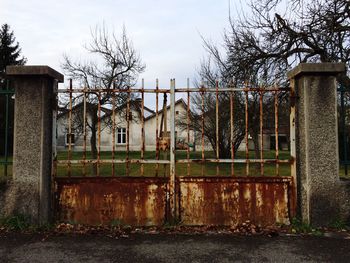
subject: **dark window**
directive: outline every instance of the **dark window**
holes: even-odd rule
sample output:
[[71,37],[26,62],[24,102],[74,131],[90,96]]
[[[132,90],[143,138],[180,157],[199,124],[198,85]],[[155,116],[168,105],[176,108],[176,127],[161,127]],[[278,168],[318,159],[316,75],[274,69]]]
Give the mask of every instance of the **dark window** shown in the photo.
[[117,144],[125,144],[126,142],[126,128],[117,128]]
[[74,145],[75,143],[75,134],[73,133],[69,134],[68,132],[66,135],[66,145],[70,145],[68,144]]

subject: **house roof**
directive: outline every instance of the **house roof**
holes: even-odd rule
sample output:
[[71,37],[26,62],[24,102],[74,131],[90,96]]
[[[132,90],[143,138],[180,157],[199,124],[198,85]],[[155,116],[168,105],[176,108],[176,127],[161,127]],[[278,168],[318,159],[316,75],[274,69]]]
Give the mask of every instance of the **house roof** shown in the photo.
[[[64,107],[60,107],[58,108],[58,112],[57,119],[58,119],[69,113],[69,109]],[[101,115],[103,116],[111,112],[111,110],[105,107],[101,106]],[[75,105],[72,107],[72,111],[74,111],[76,109],[83,107],[83,102],[78,103],[80,104]],[[94,105],[92,104],[87,102],[87,105]]]
[[[175,102],[175,106],[179,104],[182,104],[186,109],[187,107],[187,103],[186,105],[185,101],[181,98],[176,101]],[[154,117],[156,117],[156,112],[153,113],[155,114],[148,116],[150,117],[145,118],[145,121]],[[163,110],[163,107],[162,109],[158,111],[158,114],[162,114]],[[167,108],[168,111],[170,109],[170,105],[168,105]]]
[[[150,119],[156,116],[156,112],[148,107],[144,106],[144,115],[145,121]],[[135,109],[137,111],[141,112],[141,99],[130,100],[130,107]],[[112,110],[102,106],[101,105],[102,119],[112,115]],[[58,119],[65,115],[69,113],[69,109],[60,107],[58,110],[60,112],[57,117]],[[182,104],[187,109],[187,105],[183,99],[181,98],[182,99],[178,99],[175,103],[175,105]],[[72,111],[83,106],[83,102],[80,103],[72,107]],[[117,111],[122,109],[126,107],[126,102],[115,109]],[[158,114],[162,114],[163,110],[163,107],[162,109],[158,111]],[[168,111],[170,109],[170,105],[168,105],[167,107]]]

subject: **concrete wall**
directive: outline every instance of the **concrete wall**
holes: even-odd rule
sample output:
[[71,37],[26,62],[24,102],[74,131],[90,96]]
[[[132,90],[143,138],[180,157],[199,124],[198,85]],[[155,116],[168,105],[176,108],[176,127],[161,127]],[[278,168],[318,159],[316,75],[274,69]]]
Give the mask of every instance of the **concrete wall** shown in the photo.
[[63,75],[46,66],[9,66],[6,70],[7,75],[12,78],[15,90],[14,144],[13,175],[12,181],[8,183],[3,199],[3,203],[0,205],[2,214],[8,215],[19,214],[24,214],[30,217],[32,223],[45,223],[50,220],[51,212],[51,171],[52,161],[53,107],[56,103],[55,91],[58,81],[63,81]]
[[298,202],[299,214],[305,222],[315,225],[326,225],[337,219],[349,220],[350,211],[349,200],[350,194],[348,184],[340,181],[339,176],[338,138],[337,117],[337,88],[336,75],[345,71],[345,65],[334,63],[302,63],[287,74],[291,81],[292,88],[295,92],[296,104],[296,162]]

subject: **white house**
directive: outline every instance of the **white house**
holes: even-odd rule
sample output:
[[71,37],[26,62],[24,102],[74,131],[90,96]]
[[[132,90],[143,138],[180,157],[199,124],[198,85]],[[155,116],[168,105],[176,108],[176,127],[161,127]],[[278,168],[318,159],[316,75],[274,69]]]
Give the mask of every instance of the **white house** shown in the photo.
[[[57,150],[67,150],[69,143],[69,138],[71,138],[71,146],[74,151],[83,151],[84,147],[83,112],[83,105],[82,103],[72,108],[71,129],[71,136],[69,136],[69,110],[63,108],[59,113],[57,119]],[[137,99],[130,102],[129,123],[129,151],[140,151],[142,146],[142,137],[141,100]],[[101,107],[100,132],[100,151],[112,151],[113,147],[113,126],[112,124],[113,114],[112,110],[105,107]],[[126,150],[127,134],[126,105],[115,109],[115,151],[121,151]],[[145,151],[156,151],[156,112],[144,106]],[[187,106],[183,99],[180,99],[175,102],[175,119],[185,116]],[[91,116],[87,111],[86,118],[86,149],[90,151],[91,123]],[[187,144],[187,132],[179,127],[175,127],[176,139],[177,144],[185,140]],[[163,110],[159,110],[158,115],[158,132],[160,132],[161,126],[161,122],[163,118]],[[170,106],[168,106],[167,121],[168,133],[170,129]],[[193,142],[193,131],[190,131],[190,143]],[[95,139],[98,143],[98,132]]]
[[[63,108],[59,113],[57,119],[57,151],[67,150],[69,143],[69,137],[71,138],[71,146],[73,151],[83,151],[84,147],[83,112],[83,104],[81,103],[72,108],[71,136],[69,136],[69,127],[68,122],[69,114],[69,110]],[[140,151],[142,146],[141,100],[137,99],[130,102],[129,123],[129,151]],[[112,124],[113,114],[112,110],[106,107],[101,107],[100,116],[100,139],[96,133],[96,144],[98,148],[98,139],[100,142],[100,151],[112,151],[113,147],[113,126]],[[115,110],[115,151],[126,151],[127,136],[126,104]],[[145,151],[156,151],[156,112],[144,106]],[[187,147],[187,131],[178,126],[175,126],[175,139],[177,147]],[[275,136],[274,129],[264,129],[264,150],[274,149]],[[175,120],[179,120],[179,118],[186,118],[187,105],[182,98],[175,102]],[[91,116],[87,111],[86,118],[86,150],[90,152],[91,124]],[[201,135],[194,136],[193,130],[190,130],[190,139],[189,144],[192,145],[195,143],[197,152],[201,150]],[[279,133],[280,149],[287,150],[286,133],[284,130]],[[163,114],[163,109],[158,111],[158,129],[159,137],[162,124]],[[168,104],[167,109],[167,128],[168,134],[170,129],[170,107]],[[209,142],[205,139],[204,151],[210,151],[213,149]],[[249,150],[254,150],[254,145],[249,135]],[[240,151],[245,151],[245,140],[243,140],[239,148]]]

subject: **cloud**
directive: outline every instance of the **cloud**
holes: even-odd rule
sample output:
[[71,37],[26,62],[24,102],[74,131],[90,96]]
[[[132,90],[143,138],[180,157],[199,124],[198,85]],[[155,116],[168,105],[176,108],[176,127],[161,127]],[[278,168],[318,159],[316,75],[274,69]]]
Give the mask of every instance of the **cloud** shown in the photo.
[[84,0],[66,0],[54,1],[30,0],[26,1],[0,0],[0,23],[8,23],[15,32],[15,36],[20,43],[23,53],[28,59],[28,64],[45,64],[59,70],[63,52],[79,59],[83,53],[83,45],[89,41],[91,28],[98,24],[104,23],[112,30],[120,32],[122,25],[126,26],[127,32],[147,66],[141,77],[144,77],[147,85],[151,85],[158,78],[167,85],[170,78],[176,77],[180,86],[185,86],[187,77],[194,78],[201,59],[205,55],[200,34],[218,43],[222,42],[222,35],[224,28],[228,23],[228,1],[196,0],[180,0],[174,1],[162,0],[139,1],[119,0],[115,1],[109,0],[100,1]]

